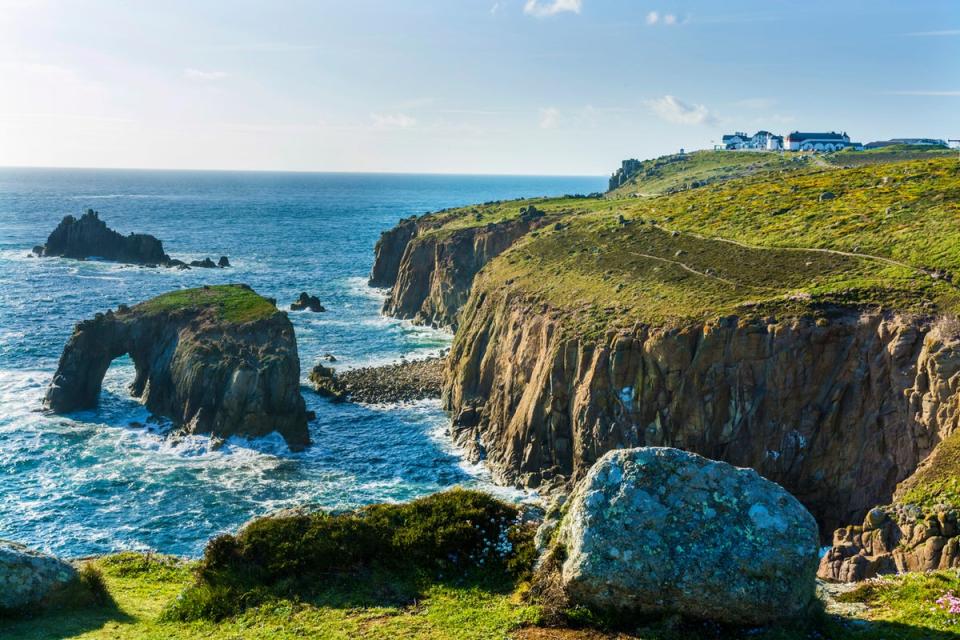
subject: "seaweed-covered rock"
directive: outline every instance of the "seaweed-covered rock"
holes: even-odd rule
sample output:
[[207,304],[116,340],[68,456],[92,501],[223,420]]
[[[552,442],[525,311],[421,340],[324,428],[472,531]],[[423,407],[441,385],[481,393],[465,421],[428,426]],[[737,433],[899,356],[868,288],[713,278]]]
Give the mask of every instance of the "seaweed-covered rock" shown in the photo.
[[102,314],[78,324],[65,349],[45,398],[46,407],[56,412],[68,412],[96,406],[103,377],[113,358],[129,353],[137,372],[130,390],[153,412],[171,419],[186,432],[211,434],[220,437],[238,436],[259,437],[278,431],[292,448],[309,444],[306,407],[300,392],[300,368],[293,326],[286,314],[245,285],[222,285],[170,292],[130,308]]
[[15,610],[42,602],[46,597],[76,579],[77,571],[68,563],[55,557],[35,551],[16,543],[0,540],[0,613],[4,610]]
[[598,460],[572,493],[538,580],[559,584],[570,602],[597,610],[628,614],[675,614],[733,624],[763,624],[804,614],[814,594],[818,546],[817,523],[802,505],[781,487],[759,476],[754,470],[739,468],[676,449],[653,447],[611,451]]

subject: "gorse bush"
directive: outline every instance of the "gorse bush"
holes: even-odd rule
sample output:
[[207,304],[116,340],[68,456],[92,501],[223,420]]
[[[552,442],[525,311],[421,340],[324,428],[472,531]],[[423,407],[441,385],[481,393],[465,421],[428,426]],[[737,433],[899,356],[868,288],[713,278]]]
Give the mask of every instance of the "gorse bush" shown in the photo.
[[210,541],[198,569],[196,582],[165,612],[165,618],[183,620],[202,618],[218,619],[274,597],[306,596],[321,577],[350,572],[360,577],[372,572],[430,576],[449,575],[482,568],[523,577],[533,563],[532,528],[517,524],[518,508],[480,492],[455,489],[402,504],[380,504],[341,514],[320,513],[263,518],[250,523],[235,536],[225,535]]

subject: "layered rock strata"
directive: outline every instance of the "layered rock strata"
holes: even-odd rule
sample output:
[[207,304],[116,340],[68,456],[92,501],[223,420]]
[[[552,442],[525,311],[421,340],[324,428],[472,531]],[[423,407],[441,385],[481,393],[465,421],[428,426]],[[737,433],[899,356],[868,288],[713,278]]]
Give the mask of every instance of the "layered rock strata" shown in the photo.
[[306,408],[299,389],[300,366],[293,326],[287,316],[242,284],[173,292],[131,308],[101,314],[78,324],[65,348],[44,403],[53,412],[68,412],[96,407],[104,374],[113,359],[129,353],[137,372],[130,391],[154,413],[169,418],[186,432],[210,434],[220,437],[238,436],[259,437],[277,430],[293,448],[309,444]]

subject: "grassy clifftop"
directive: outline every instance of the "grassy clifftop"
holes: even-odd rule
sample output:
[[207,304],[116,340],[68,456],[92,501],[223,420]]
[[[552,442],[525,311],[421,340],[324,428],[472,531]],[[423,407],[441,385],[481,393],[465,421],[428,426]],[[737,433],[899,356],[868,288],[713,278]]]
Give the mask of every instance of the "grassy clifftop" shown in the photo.
[[277,312],[276,306],[269,300],[256,293],[248,286],[237,284],[229,284],[179,290],[163,294],[134,307],[134,311],[147,314],[172,312],[185,309],[200,309],[207,308],[215,310],[219,319],[227,322],[242,323],[268,318]]
[[[533,204],[555,223],[530,233],[486,266],[477,284],[491,291],[510,291],[563,311],[575,326],[599,328],[618,321],[661,323],[682,322],[725,314],[752,315],[816,311],[836,305],[932,313],[960,312],[960,188],[960,165],[955,157],[935,153],[916,158],[887,154],[883,160],[854,167],[834,166],[831,157],[799,161],[796,167],[780,168],[783,156],[775,154],[705,152],[701,164],[727,173],[768,161],[767,168],[696,188],[647,197],[626,197],[615,191],[602,198],[557,198],[483,205],[445,212],[443,222],[430,233],[443,233],[518,217],[521,206]],[[755,159],[746,166],[744,156]]]

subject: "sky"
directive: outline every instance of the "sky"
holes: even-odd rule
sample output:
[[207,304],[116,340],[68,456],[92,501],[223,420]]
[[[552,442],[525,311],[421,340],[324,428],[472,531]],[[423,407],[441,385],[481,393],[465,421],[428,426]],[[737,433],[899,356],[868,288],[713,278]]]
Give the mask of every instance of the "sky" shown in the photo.
[[125,0],[0,0],[0,166],[31,166],[590,175],[609,174],[624,157],[649,158],[683,149],[708,148],[726,132],[766,129],[774,132],[844,130],[856,141],[904,137],[960,138],[960,1],[954,0],[348,0]]

